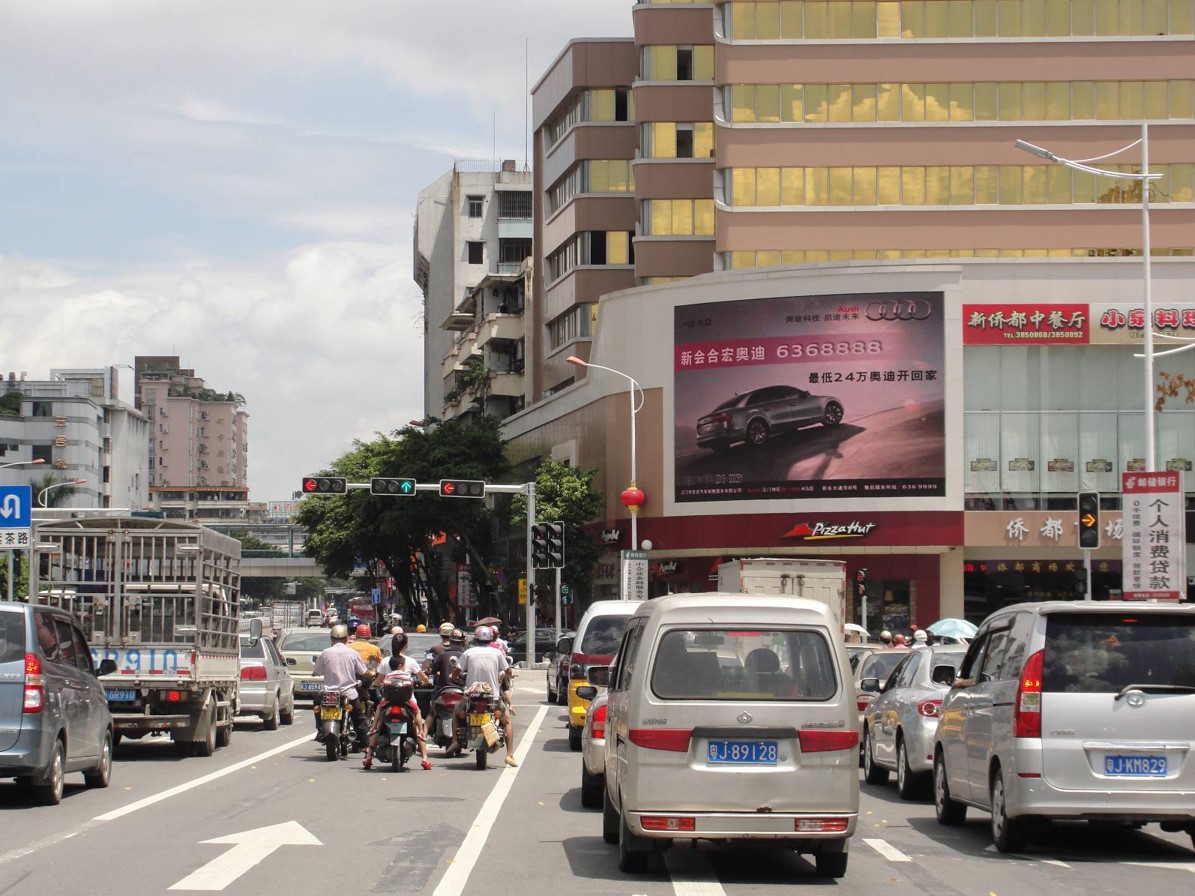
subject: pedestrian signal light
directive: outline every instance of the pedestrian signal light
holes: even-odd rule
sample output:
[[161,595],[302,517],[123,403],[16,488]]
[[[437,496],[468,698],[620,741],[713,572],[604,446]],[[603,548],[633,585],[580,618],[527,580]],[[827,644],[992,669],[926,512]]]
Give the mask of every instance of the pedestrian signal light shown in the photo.
[[459,480],[448,479],[439,481],[439,494],[443,497],[480,498],[485,497],[485,482],[481,480]]
[[307,494],[345,494],[347,490],[347,479],[338,477],[327,477],[317,476],[305,478],[302,483],[302,493]]
[[1079,492],[1078,497],[1078,545],[1081,549],[1088,550],[1099,549],[1101,541],[1100,516],[1100,497],[1098,492]]
[[370,492],[374,495],[413,495],[416,491],[416,480],[409,478],[383,477],[376,477],[371,479]]

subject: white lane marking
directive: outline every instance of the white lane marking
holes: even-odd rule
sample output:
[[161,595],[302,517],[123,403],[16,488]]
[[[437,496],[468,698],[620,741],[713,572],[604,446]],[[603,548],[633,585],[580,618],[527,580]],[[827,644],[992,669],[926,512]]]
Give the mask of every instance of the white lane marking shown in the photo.
[[1147,868],[1174,870],[1182,870],[1190,872],[1195,872],[1195,864],[1189,863],[1153,862],[1122,862],[1118,864]]
[[1063,861],[1054,859],[1041,859],[1040,863],[1068,869],[1072,868],[1069,864]]
[[298,746],[313,741],[310,731],[307,735],[221,769],[137,801],[123,807],[95,817],[92,821],[101,822],[115,820],[228,775]]
[[97,826],[97,822],[91,821],[80,823],[75,828],[55,834],[26,846],[16,848],[6,853],[0,854],[0,865],[24,858],[46,848],[52,847],[92,828]]
[[883,839],[872,839],[864,838],[863,842],[872,848],[890,862],[911,862],[912,860],[906,855]]
[[201,844],[231,844],[233,848],[224,852],[169,888],[170,890],[221,891],[284,845],[307,846],[320,846],[325,845],[297,822],[292,820],[287,822],[202,841]]
[[519,767],[505,767],[475,819],[445,874],[434,891],[433,896],[457,896],[464,891],[471,873],[479,858],[501,808],[513,785],[515,778],[521,769],[548,708],[542,705],[528,727],[515,753]]
[[675,896],[726,896],[726,892],[717,877],[705,854],[696,849],[683,851],[685,859],[681,868],[680,855],[674,850],[670,850],[665,853],[665,863],[672,882]]

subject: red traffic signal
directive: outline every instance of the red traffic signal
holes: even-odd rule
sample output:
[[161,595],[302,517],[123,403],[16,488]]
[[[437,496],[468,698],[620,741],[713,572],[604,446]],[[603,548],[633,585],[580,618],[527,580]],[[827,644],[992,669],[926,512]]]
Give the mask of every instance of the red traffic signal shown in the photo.
[[302,483],[302,490],[304,494],[345,494],[347,490],[347,479],[339,477],[305,477]]
[[439,487],[439,495],[443,497],[480,498],[485,497],[485,482],[480,480],[440,480]]

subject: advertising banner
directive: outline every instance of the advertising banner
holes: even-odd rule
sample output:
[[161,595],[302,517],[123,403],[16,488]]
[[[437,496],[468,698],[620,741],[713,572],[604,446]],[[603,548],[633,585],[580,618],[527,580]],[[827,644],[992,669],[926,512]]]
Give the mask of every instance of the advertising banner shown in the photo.
[[1090,314],[1086,304],[999,304],[963,305],[964,345],[1031,344],[1088,344]]
[[674,320],[675,501],[682,502],[842,497],[945,496],[943,295],[933,292],[790,297],[746,300],[677,307]]
[[1160,472],[1156,473],[1122,473],[1123,513],[1123,595],[1125,599],[1181,600],[1186,596],[1185,547],[1185,498],[1181,472]]

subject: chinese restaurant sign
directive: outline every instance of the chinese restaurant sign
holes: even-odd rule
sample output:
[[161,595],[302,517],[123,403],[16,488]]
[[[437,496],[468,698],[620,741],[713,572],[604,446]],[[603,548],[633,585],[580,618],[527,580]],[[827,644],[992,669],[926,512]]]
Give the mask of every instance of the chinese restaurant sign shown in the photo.
[[[1092,344],[1134,344],[1142,340],[1146,313],[1141,306],[1133,303],[1115,304],[1058,304],[1044,302],[1035,304],[968,304],[963,306],[963,345]],[[1195,304],[1170,304],[1152,309],[1156,333],[1181,337],[1195,337]]]
[[941,292],[784,297],[681,306],[675,309],[674,399],[675,501],[682,502],[842,497],[945,496],[944,381],[944,301]]
[[1156,473],[1122,473],[1124,539],[1123,543],[1123,595],[1125,599],[1158,599],[1181,600],[1186,594],[1185,551],[1185,498],[1181,472],[1160,472]]

